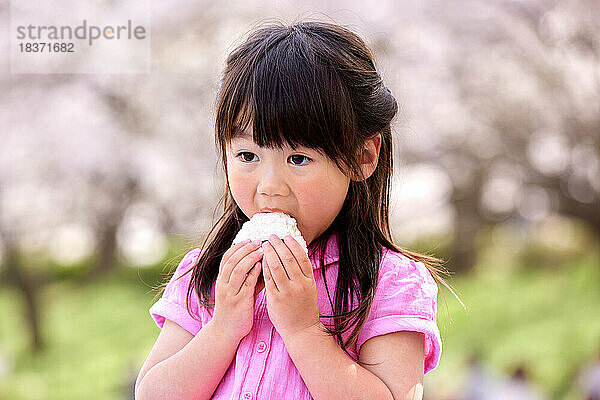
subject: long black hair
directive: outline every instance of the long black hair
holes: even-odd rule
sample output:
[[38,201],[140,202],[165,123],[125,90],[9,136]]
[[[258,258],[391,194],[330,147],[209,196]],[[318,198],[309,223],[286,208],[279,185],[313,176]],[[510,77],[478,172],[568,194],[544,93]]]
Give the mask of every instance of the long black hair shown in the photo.
[[[375,293],[383,247],[397,251],[425,265],[436,280],[449,287],[439,275],[446,272],[440,259],[399,248],[392,241],[389,225],[389,197],[393,167],[392,134],[390,125],[398,110],[396,99],[386,87],[374,64],[374,57],[361,38],[343,26],[324,22],[304,21],[287,26],[280,23],[272,23],[254,31],[227,58],[216,100],[215,143],[221,157],[222,166],[227,177],[226,145],[252,122],[254,142],[261,147],[303,146],[321,151],[345,173],[358,178],[351,179],[346,199],[339,213],[331,225],[309,245],[309,254],[318,256],[323,266],[324,250],[332,232],[338,231],[339,264],[332,315],[334,323],[326,328],[344,350],[355,342],[368,316]],[[201,305],[210,311],[214,306],[211,290],[219,272],[220,261],[247,217],[234,201],[228,183],[219,203],[223,205],[222,215],[213,226],[201,247],[204,251],[193,267],[187,295],[187,307],[190,312],[190,295],[198,296]],[[360,168],[361,155],[366,140],[378,134],[382,139],[378,164],[372,175],[365,180]],[[345,342],[340,335],[352,327],[356,327]],[[320,268],[325,283],[325,268]],[[358,302],[355,308],[353,299],[356,294]]]

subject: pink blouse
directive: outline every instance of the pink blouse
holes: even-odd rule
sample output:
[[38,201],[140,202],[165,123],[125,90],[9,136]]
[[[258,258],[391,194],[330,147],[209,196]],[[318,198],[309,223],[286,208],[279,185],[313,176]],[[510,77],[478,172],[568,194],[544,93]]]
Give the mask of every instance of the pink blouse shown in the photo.
[[[356,362],[362,344],[372,337],[398,331],[414,331],[424,333],[424,368],[425,374],[437,367],[442,348],[440,335],[436,322],[438,288],[430,273],[422,263],[416,262],[401,254],[384,248],[377,289],[370,313],[355,346],[346,348]],[[313,399],[286,350],[283,340],[269,319],[265,301],[266,293],[264,288],[256,297],[253,328],[250,333],[242,339],[232,362],[214,393],[212,399],[280,399],[284,398]],[[193,249],[185,255],[174,273],[161,298],[148,310],[156,323],[162,329],[165,319],[175,322],[195,336],[211,318],[204,308],[200,309],[198,300],[195,295],[190,299],[191,309],[198,320],[193,319],[186,310],[186,295],[191,273],[176,281],[177,277],[189,269],[201,254],[200,249]],[[324,259],[327,283],[333,302],[338,266],[338,250],[337,233],[329,238]],[[315,274],[319,310],[321,315],[331,315],[333,310],[321,274],[318,256],[310,258]],[[331,318],[320,317],[324,324],[333,322]],[[353,328],[341,335],[344,340],[348,338]],[[215,289],[213,284],[212,295]]]

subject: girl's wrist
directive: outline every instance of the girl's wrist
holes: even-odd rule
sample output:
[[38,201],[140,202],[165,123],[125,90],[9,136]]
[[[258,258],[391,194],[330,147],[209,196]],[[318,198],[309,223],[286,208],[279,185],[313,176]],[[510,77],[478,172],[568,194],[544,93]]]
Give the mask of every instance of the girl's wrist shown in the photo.
[[308,327],[288,335],[282,336],[284,343],[289,343],[291,344],[297,342],[304,342],[308,338],[320,335],[326,335],[326,328],[320,321]]
[[203,329],[209,328],[214,337],[219,339],[223,341],[227,344],[237,347],[242,339],[230,334],[226,328],[226,325],[220,323],[220,321],[213,318],[206,325]]

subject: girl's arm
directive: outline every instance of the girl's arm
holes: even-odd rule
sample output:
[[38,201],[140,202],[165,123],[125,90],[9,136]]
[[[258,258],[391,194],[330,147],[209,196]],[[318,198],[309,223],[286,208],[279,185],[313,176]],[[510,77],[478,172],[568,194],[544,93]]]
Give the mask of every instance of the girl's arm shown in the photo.
[[[212,319],[179,351],[148,369],[145,374],[140,373],[136,385],[135,396],[136,400],[162,399],[160,400],[173,399],[183,400],[190,399],[210,399],[235,356],[239,342],[220,334],[223,331]],[[166,320],[161,334],[172,335],[178,334],[177,330],[185,330],[178,325]],[[153,351],[161,352],[155,347],[160,345],[158,340]],[[166,338],[163,343],[169,342]]]
[[318,328],[284,339],[289,354],[299,371],[311,394],[315,400],[325,399],[329,400],[342,399],[423,400],[424,358],[424,337],[422,333],[409,331],[395,332],[374,337],[366,341],[361,348],[359,358],[363,362],[374,364],[363,367],[346,355],[332,337]]

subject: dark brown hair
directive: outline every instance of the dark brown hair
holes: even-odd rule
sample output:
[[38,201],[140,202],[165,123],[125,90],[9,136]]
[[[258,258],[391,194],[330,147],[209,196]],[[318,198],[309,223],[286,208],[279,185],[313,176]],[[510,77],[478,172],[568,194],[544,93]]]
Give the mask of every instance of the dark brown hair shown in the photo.
[[[447,274],[440,259],[399,248],[392,241],[388,220],[390,187],[393,169],[392,134],[390,125],[398,110],[397,102],[376,70],[372,53],[358,36],[346,28],[335,24],[305,21],[286,26],[280,23],[272,23],[252,32],[247,39],[228,56],[218,92],[216,106],[215,140],[227,178],[226,144],[252,123],[254,140],[258,146],[271,148],[289,145],[293,149],[302,146],[321,151],[347,175],[360,178],[351,180],[347,196],[340,212],[328,229],[309,245],[309,252],[323,261],[325,246],[332,232],[338,231],[339,264],[332,315],[334,325],[326,328],[348,355],[346,347],[355,342],[368,316],[376,289],[383,246],[424,264],[436,280],[452,290],[441,277],[441,273]],[[219,272],[220,261],[247,217],[234,201],[227,181],[225,192],[219,202],[223,207],[223,213],[210,231],[201,247],[204,251],[194,266],[187,294],[189,312],[189,296],[196,295],[208,311],[214,307],[211,290]],[[368,179],[361,179],[360,156],[366,140],[379,133],[382,140],[377,168]],[[356,327],[344,343],[341,334],[352,327]],[[355,308],[353,299],[355,293],[359,302]],[[321,269],[325,283],[325,268]]]

